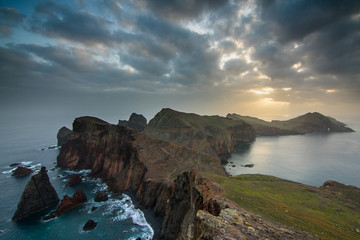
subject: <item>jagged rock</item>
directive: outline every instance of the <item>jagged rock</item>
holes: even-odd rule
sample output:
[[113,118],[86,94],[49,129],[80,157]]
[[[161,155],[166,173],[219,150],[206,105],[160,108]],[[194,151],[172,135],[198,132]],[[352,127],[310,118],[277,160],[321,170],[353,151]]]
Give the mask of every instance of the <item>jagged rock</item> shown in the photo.
[[60,216],[66,212],[82,204],[87,201],[87,197],[86,196],[81,189],[78,189],[74,194],[72,198],[71,199],[68,195],[64,195],[63,199],[58,207],[56,211],[58,217],[59,216]]
[[58,144],[56,145],[61,146],[65,143],[65,142],[69,140],[70,135],[72,132],[71,130],[66,127],[63,127],[58,131],[57,136]]
[[56,211],[47,216],[42,219],[44,220],[48,220],[52,218],[58,217],[62,215],[70,210],[75,208],[87,201],[87,198],[85,194],[81,189],[79,189],[74,193],[72,198],[65,194],[61,202]]
[[26,167],[23,167],[19,166],[12,172],[14,173],[10,176],[17,176],[15,177],[25,176],[30,174],[34,172],[33,170]]
[[84,231],[88,231],[93,229],[97,226],[97,222],[93,221],[95,220],[89,219],[91,220],[88,220],[85,224],[83,228]]
[[128,121],[124,120],[119,120],[118,125],[131,128],[139,132],[143,131],[147,124],[147,120],[146,119],[143,115],[134,113],[132,113]]
[[91,212],[93,212],[98,208],[96,207],[92,207],[91,210]]
[[94,201],[97,202],[107,201],[108,200],[108,196],[106,192],[102,191],[99,191],[95,197]]
[[55,190],[51,184],[45,167],[42,167],[38,174],[32,176],[27,184],[21,197],[16,211],[12,219],[13,221],[17,221],[29,216],[42,210],[52,206],[58,203],[59,199],[57,194]]
[[77,174],[76,174],[74,175],[73,175],[69,182],[66,184],[66,187],[71,186],[73,186],[77,184],[82,182],[81,176]]

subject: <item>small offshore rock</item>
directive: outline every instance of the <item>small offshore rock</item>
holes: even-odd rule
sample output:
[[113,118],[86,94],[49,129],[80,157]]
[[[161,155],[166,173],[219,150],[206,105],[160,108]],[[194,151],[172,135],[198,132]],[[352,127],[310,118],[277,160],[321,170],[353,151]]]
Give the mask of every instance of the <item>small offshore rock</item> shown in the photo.
[[93,221],[95,220],[89,219],[91,220],[88,220],[85,224],[83,228],[84,231],[88,231],[93,229],[97,226],[97,222]]
[[99,202],[106,201],[108,200],[108,196],[106,192],[104,191],[99,191],[95,197],[95,202]]
[[244,164],[246,165],[242,165],[242,167],[246,167],[251,168],[255,166],[255,164]]
[[17,176],[17,177],[21,176],[25,176],[30,174],[34,172],[33,170],[26,167],[22,167],[20,166],[18,167],[14,170],[12,175],[10,176]]
[[96,207],[92,207],[91,210],[91,212],[93,212],[98,208]]
[[77,174],[75,175],[73,175],[69,182],[66,184],[66,187],[71,186],[73,186],[77,184],[82,182],[81,176]]
[[13,163],[8,166],[10,167],[15,167],[20,165],[20,163]]

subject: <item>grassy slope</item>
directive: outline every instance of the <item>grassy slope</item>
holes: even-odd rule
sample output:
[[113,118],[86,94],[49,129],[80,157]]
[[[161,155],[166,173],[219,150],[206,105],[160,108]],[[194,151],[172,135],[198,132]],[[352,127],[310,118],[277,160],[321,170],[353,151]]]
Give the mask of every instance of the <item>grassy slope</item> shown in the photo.
[[157,128],[160,130],[164,128],[167,130],[170,128],[190,128],[203,131],[208,132],[212,130],[216,131],[225,130],[226,128],[236,126],[244,123],[241,121],[233,121],[228,118],[217,116],[202,116],[192,113],[184,113],[180,112],[170,109],[164,109],[158,113],[149,123],[149,128]]
[[209,178],[217,182],[224,188],[227,198],[231,199],[242,207],[266,218],[307,232],[322,239],[360,239],[360,233],[356,233],[356,228],[360,229],[360,220],[359,199],[355,202],[344,199],[348,193],[353,196],[360,196],[359,188],[353,191],[348,189],[344,191],[340,190],[335,193],[328,190],[309,186],[270,176],[258,175],[242,175],[235,177],[227,177],[215,175],[208,175]]

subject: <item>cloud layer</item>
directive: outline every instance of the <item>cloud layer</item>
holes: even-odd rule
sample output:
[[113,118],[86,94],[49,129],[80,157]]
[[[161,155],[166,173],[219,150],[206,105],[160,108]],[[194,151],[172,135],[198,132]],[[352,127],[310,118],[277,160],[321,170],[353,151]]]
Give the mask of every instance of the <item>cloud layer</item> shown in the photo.
[[[4,93],[10,90],[35,92],[59,90],[81,92],[92,92],[97,94],[122,93],[154,94],[159,95],[185,94],[221,96],[237,101],[255,102],[260,101],[281,105],[321,103],[325,105],[337,99],[351,103],[360,101],[360,1],[264,1],[190,0],[182,1],[104,0],[89,3],[82,1],[65,3],[61,1],[45,1],[35,4],[27,16],[14,7],[6,6],[0,8],[0,69],[2,73],[0,91]],[[19,39],[27,34],[29,39]]]

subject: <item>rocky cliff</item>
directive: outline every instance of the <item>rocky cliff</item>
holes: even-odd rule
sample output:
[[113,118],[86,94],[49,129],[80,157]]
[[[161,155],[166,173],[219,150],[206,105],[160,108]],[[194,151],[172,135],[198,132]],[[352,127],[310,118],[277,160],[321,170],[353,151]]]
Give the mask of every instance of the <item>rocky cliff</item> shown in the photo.
[[66,127],[63,127],[58,131],[57,136],[58,146],[62,146],[62,144],[66,142],[68,140],[69,136],[72,131]]
[[250,125],[242,121],[235,121],[230,119],[217,116],[201,116],[196,114],[179,112],[166,108],[168,109],[163,109],[151,120],[146,128],[145,127],[144,133],[157,138],[176,143],[177,144],[191,149],[216,156],[222,160],[226,160],[238,148],[243,144],[247,144],[255,140],[255,131]]
[[[185,147],[130,130],[124,127],[109,124],[99,119],[88,117],[76,118],[73,124],[73,132],[67,142],[63,144],[57,160],[58,166],[65,168],[78,169],[91,169],[91,175],[104,179],[112,190],[118,192],[129,190],[135,193],[142,206],[154,209],[155,214],[163,217],[163,221],[160,238],[165,239],[212,239],[211,235],[216,236],[220,239],[225,239],[233,233],[240,233],[250,239],[260,237],[284,236],[290,232],[293,238],[304,239],[311,239],[310,235],[262,220],[257,225],[255,215],[250,214],[222,196],[223,189],[217,184],[203,177],[200,172],[205,172],[225,177],[219,158]],[[232,227],[226,222],[229,217],[235,222]],[[228,226],[228,232],[222,230],[224,225]],[[261,226],[270,226],[265,228]]]
[[265,121],[257,118],[247,116],[243,116],[236,114],[228,114],[226,117],[230,119],[243,121],[251,125],[255,130],[257,135],[263,136],[286,135],[292,135],[309,133],[316,132],[354,132],[351,128],[346,127],[346,124],[340,122],[333,118],[325,116],[319,113],[315,112],[313,113],[308,113],[304,115],[288,120],[284,121],[280,121],[274,120],[270,122]]
[[32,176],[27,184],[21,197],[16,211],[12,219],[13,221],[17,221],[27,217],[42,210],[52,206],[58,203],[59,199],[57,194],[55,190],[51,184],[48,177],[46,168],[42,167],[38,174]]
[[140,114],[132,113],[128,121],[124,120],[119,120],[117,125],[127,127],[135,130],[139,132],[143,131],[147,124],[147,121],[145,117],[144,116]]

